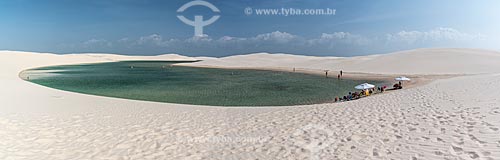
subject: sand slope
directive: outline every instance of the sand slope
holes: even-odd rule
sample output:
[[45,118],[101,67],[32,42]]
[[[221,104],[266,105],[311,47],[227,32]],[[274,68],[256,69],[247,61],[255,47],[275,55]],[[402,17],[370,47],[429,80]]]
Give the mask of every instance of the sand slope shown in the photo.
[[387,54],[365,56],[353,57],[319,57],[279,54],[258,53],[254,54],[233,56],[216,59],[206,59],[200,62],[182,65],[199,66],[226,67],[244,67],[285,68],[291,71],[293,67],[323,70],[332,70],[337,71],[341,69],[348,72],[356,72],[386,74],[463,74],[494,73],[500,71],[500,53],[492,51],[472,49],[418,49]]
[[[500,87],[500,74],[494,73],[459,77],[434,81],[428,85],[370,97],[352,102],[290,107],[228,108],[145,102],[85,95],[56,90],[23,81],[17,77],[18,72],[26,68],[49,65],[75,63],[86,63],[115,60],[105,55],[98,56],[84,55],[60,55],[6,51],[0,53],[0,159],[10,160],[25,159],[174,159],[366,159],[500,159]],[[485,63],[494,68],[499,66],[488,62],[496,57],[495,53],[454,49],[450,49],[450,53],[463,52],[465,57],[474,57],[479,60],[484,56]],[[311,61],[324,61],[319,57],[304,57],[308,61],[300,61],[293,56],[287,56],[289,62],[282,62],[278,64],[307,64]],[[366,71],[375,73],[382,71],[393,73],[393,67],[377,68],[367,67]],[[472,66],[466,73],[484,73],[480,66],[459,62],[466,66]],[[251,61],[255,55],[251,55],[239,66],[250,67],[260,63]],[[397,55],[404,59],[415,58],[416,50]],[[414,69],[406,74],[427,73],[427,66]],[[379,58],[387,58],[387,54],[382,56],[355,57],[369,61],[375,61]],[[462,68],[446,67],[446,73],[463,73]],[[263,54],[256,57],[269,56],[285,56]],[[438,51],[449,55],[444,48]],[[328,62],[339,58],[326,58]],[[450,66],[457,63],[450,60]]]
[[2,63],[0,75],[1,78],[12,78],[17,79],[19,72],[25,69],[50,65],[59,65],[81,63],[87,63],[110,62],[115,61],[138,60],[158,60],[181,61],[194,61],[198,59],[189,57],[175,54],[169,54],[154,56],[127,56],[111,54],[98,54],[94,53],[90,54],[75,54],[59,55],[48,53],[34,53],[30,52],[10,51],[0,51],[0,58]]

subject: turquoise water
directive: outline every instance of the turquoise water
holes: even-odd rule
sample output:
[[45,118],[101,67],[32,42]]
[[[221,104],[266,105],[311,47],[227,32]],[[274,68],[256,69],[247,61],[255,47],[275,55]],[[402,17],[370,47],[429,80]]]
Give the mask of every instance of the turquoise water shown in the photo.
[[140,100],[187,104],[221,106],[277,106],[298,105],[330,102],[337,96],[342,96],[354,90],[353,86],[366,82],[379,85],[383,82],[377,81],[343,80],[308,74],[272,71],[220,69],[171,66],[174,62],[154,61],[126,61],[121,62],[43,67],[24,71],[21,76],[31,82],[45,86],[62,90],[95,95]]

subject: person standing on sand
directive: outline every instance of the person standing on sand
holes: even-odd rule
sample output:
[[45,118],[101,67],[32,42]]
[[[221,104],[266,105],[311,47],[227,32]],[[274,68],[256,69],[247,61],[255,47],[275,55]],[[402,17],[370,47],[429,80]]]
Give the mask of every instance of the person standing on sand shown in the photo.
[[340,75],[342,78],[343,74],[343,71],[341,69],[340,71]]

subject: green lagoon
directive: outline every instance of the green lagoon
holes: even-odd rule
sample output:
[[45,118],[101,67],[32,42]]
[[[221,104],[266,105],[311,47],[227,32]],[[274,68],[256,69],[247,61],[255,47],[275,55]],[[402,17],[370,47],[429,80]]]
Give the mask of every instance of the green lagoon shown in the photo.
[[382,81],[339,80],[316,75],[288,72],[253,70],[203,68],[172,66],[172,64],[181,62],[151,61],[124,61],[119,62],[73,65],[54,66],[37,68],[24,71],[20,76],[31,82],[52,88],[68,91],[94,95],[139,100],[185,104],[219,106],[280,106],[299,105],[332,102],[335,96],[342,96],[354,90],[353,86],[366,82],[374,84],[382,84]]

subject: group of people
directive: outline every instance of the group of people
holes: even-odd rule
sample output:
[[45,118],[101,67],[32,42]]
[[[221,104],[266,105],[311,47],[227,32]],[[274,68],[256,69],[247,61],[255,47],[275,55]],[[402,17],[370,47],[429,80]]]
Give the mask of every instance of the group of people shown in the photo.
[[335,97],[335,102],[348,101],[349,101],[353,100],[358,99],[364,96],[368,96],[372,94],[373,94],[374,90],[372,89],[366,89],[368,90],[364,90],[360,92],[349,92],[348,94],[343,96],[344,97]]
[[379,87],[368,89],[363,90],[359,92],[350,92],[346,95],[341,97],[335,97],[335,102],[349,101],[359,99],[359,98],[369,96],[375,93],[383,93],[387,88],[387,86],[383,86]]
[[399,82],[393,85],[393,89],[395,90],[398,89],[402,89],[403,88],[402,83],[400,80]]
[[[349,92],[347,95],[339,97],[335,97],[334,101],[336,102],[349,101],[358,99],[362,97],[370,96],[371,94],[378,93],[382,93],[386,91],[387,90],[387,86],[380,86],[378,87],[374,87],[369,89],[365,89],[359,92]],[[403,88],[402,83],[400,80],[398,83],[394,84],[392,90],[402,89]],[[343,71],[341,69],[340,72],[337,76],[339,80],[341,79],[343,75]]]

